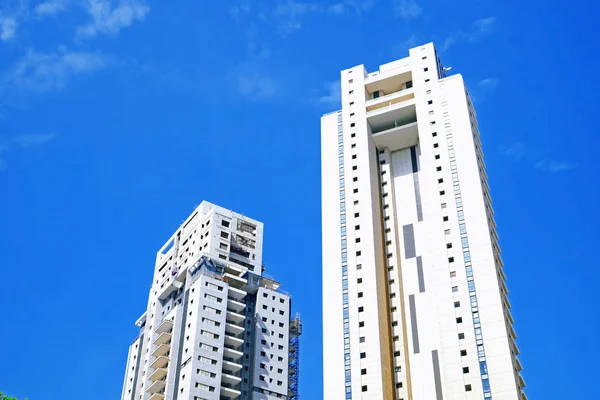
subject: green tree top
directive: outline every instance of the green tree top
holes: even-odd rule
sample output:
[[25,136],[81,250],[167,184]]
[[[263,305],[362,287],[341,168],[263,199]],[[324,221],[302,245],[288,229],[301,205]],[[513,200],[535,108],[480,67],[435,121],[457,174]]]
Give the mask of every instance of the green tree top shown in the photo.
[[[19,400],[15,397],[11,397],[4,395],[1,391],[0,394],[0,400]],[[26,397],[24,400],[28,400]]]

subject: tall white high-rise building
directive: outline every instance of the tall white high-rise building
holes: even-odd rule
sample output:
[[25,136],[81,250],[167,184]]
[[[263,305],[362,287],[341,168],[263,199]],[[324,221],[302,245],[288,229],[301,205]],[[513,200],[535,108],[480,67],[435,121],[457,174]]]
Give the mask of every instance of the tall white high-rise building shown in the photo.
[[299,317],[290,320],[291,300],[289,294],[279,289],[279,283],[264,273],[262,262],[263,224],[247,217],[203,201],[158,252],[146,312],[136,321],[141,331],[130,347],[122,396],[122,400],[158,400],[295,399],[298,395],[298,355],[301,326]]
[[324,331],[324,399],[421,400],[526,399],[510,309],[475,112],[461,75],[447,76],[432,43],[410,49],[408,57],[380,66],[379,70],[369,73],[362,65],[341,71],[342,110],[322,116],[323,327]]

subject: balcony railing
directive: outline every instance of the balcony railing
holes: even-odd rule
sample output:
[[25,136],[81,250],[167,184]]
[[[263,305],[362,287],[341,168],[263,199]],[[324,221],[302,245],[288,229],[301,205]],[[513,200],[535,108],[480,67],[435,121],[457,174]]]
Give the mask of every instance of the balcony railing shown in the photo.
[[407,91],[411,89],[412,89],[412,81],[408,81],[410,82],[407,82],[406,87],[404,87],[399,90],[386,94],[382,96],[372,98],[368,100],[367,100],[366,104],[367,106],[371,104],[372,103],[389,98],[393,96],[395,96],[399,93]]
[[395,120],[394,120],[386,124],[384,124],[372,129],[372,134],[376,134],[385,131],[396,128],[413,123],[417,121],[416,116],[407,119]]

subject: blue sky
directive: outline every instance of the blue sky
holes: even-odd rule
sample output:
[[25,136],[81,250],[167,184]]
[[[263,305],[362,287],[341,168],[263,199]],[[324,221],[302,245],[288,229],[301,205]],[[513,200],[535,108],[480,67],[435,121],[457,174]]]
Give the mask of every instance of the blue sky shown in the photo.
[[512,305],[529,399],[580,399],[595,393],[600,322],[596,292],[600,274],[593,252],[599,238],[597,148],[600,143],[597,121],[598,3],[575,0],[568,2],[466,0],[462,3],[418,0],[373,0],[210,2],[193,1],[93,0],[0,0],[0,275],[0,342],[0,391],[35,400],[114,400],[120,396],[128,345],[137,333],[133,323],[144,312],[156,251],[203,198],[265,222],[265,260],[269,272],[283,281],[304,321],[301,369],[301,394],[304,399],[321,399],[320,159],[319,115],[338,108],[338,71],[364,62],[369,70],[406,55],[409,47],[434,40],[445,65],[464,75],[476,105]]

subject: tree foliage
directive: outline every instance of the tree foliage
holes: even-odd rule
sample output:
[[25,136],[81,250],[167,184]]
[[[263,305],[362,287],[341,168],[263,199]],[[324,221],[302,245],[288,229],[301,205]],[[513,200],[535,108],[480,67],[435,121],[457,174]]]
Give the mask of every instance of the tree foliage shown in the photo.
[[[15,397],[11,397],[4,395],[1,391],[0,394],[0,400],[19,400]],[[26,397],[24,400],[28,400]]]

